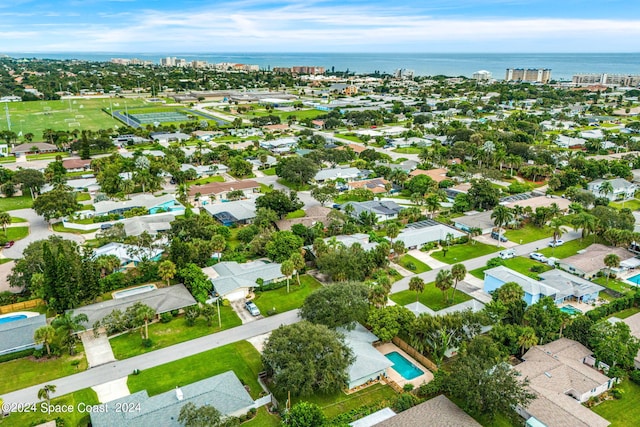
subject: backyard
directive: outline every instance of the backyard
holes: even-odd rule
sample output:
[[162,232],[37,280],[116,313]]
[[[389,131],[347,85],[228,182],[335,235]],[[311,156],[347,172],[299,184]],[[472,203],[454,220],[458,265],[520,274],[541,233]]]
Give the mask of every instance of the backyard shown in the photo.
[[622,294],[634,293],[637,288],[623,281],[617,280],[615,278],[611,278],[607,281],[607,277],[598,277],[592,280],[592,281],[600,285]]
[[[424,291],[418,295],[418,301],[433,310],[436,311],[470,300],[471,297],[460,291],[456,291],[452,302],[445,302],[442,291],[435,287],[435,284],[432,282],[425,285]],[[416,302],[416,292],[408,290],[389,295],[389,298],[399,305],[405,306]],[[449,298],[451,294],[451,289],[447,293],[447,298]]]
[[410,271],[414,273],[418,274],[432,270],[429,266],[423,262],[408,254],[404,254],[399,260],[398,264]]
[[449,248],[446,254],[441,250],[431,253],[431,257],[442,262],[449,264],[453,264],[457,263],[496,252],[502,249],[497,247],[496,245],[490,245],[479,242],[474,243],[454,245]]
[[256,292],[256,296],[253,300],[260,310],[263,315],[267,315],[267,313],[275,309],[275,313],[280,313],[295,309],[300,307],[308,295],[322,286],[315,278],[303,274],[300,278],[301,285],[299,286],[294,276],[290,281],[289,292],[287,294],[287,287],[284,286],[278,289],[262,292]]
[[252,398],[256,399],[262,391],[257,379],[259,373],[262,369],[261,357],[255,347],[246,341],[240,341],[165,364],[141,371],[139,375],[130,375],[127,382],[130,392],[134,393],[146,389],[150,397],[173,389],[178,386],[183,386],[231,370],[235,373],[242,383],[249,386]]
[[31,208],[33,203],[33,199],[28,194],[23,196],[3,197],[0,198],[0,211],[9,211],[13,210]]
[[611,427],[623,427],[637,425],[640,418],[640,385],[633,383],[629,379],[625,379],[616,387],[623,392],[621,399],[606,401],[592,408],[594,412],[611,422]]
[[553,235],[552,229],[549,227],[538,227],[531,224],[527,224],[519,229],[512,230],[508,230],[503,234],[511,241],[520,244],[527,243],[547,238],[551,239]]
[[110,343],[115,357],[120,360],[166,347],[182,342],[197,338],[237,326],[241,325],[241,321],[233,309],[228,306],[222,306],[220,311],[222,328],[218,328],[218,319],[216,314],[211,326],[207,326],[205,318],[199,317],[193,326],[187,326],[184,316],[173,318],[170,322],[166,323],[159,322],[149,325],[149,335],[154,344],[150,347],[143,347],[141,335],[137,330],[126,333],[110,339]]

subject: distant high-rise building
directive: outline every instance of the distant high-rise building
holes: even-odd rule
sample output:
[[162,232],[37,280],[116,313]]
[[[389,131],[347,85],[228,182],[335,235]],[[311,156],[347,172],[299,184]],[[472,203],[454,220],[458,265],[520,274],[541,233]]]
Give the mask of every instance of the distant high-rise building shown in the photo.
[[519,81],[534,82],[546,84],[551,80],[551,69],[534,69],[514,68],[510,68],[506,70],[505,81]]
[[579,85],[592,85],[597,84],[601,85],[624,86],[629,86],[633,87],[640,86],[640,75],[609,74],[605,74],[590,73],[588,74],[577,74],[572,77],[572,83]]
[[488,81],[492,79],[492,73],[486,70],[481,70],[476,72],[472,74],[472,79],[479,81]]
[[323,74],[325,73],[325,69],[324,67],[314,66],[293,66],[295,67],[291,67],[291,73],[296,74],[303,74],[314,75]]
[[412,79],[414,76],[414,70],[401,69],[397,69],[394,73],[394,77],[400,79]]
[[175,66],[176,57],[167,57],[165,58],[161,58],[160,61],[160,65],[168,67]]

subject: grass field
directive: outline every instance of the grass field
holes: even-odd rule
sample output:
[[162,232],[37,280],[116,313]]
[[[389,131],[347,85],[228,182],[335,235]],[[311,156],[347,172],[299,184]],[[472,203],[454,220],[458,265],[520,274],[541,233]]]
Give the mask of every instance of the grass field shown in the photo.
[[298,210],[288,213],[285,218],[287,219],[291,219],[302,218],[306,216],[306,214],[304,210],[302,209],[298,209]]
[[26,223],[27,221],[26,219],[17,217],[13,217],[11,218],[11,222],[12,224],[19,223]]
[[281,426],[281,420],[279,416],[271,414],[267,411],[265,407],[262,407],[258,409],[256,416],[252,419],[242,424],[246,427],[276,427]]
[[218,320],[216,315],[211,326],[207,326],[205,319],[198,318],[194,326],[187,326],[184,317],[175,318],[168,323],[162,323],[160,322],[149,325],[149,335],[154,344],[148,348],[142,346],[142,339],[138,331],[134,331],[115,337],[110,340],[111,345],[115,357],[120,360],[138,355],[186,341],[204,336],[240,325],[241,321],[231,307],[226,307],[222,306],[220,311],[222,328],[218,328]]
[[11,227],[7,228],[6,233],[3,233],[9,241],[13,240],[14,241],[20,240],[28,236],[29,232],[29,226],[20,227]]
[[[510,259],[504,260],[504,265],[509,268],[520,273],[525,275],[536,279],[540,273],[537,273],[530,271],[531,267],[536,266],[540,266],[544,269],[542,272],[550,270],[552,267],[537,261],[531,259],[526,257],[515,257]],[[483,267],[470,271],[469,273],[477,278],[484,279],[484,272],[488,267]]]
[[416,147],[400,147],[402,148],[398,148],[391,150],[394,152],[402,154],[420,154],[422,150],[420,148]]
[[600,285],[608,288],[622,294],[635,293],[636,288],[628,283],[611,278],[607,281],[607,277],[599,277],[592,280],[592,281]]
[[640,312],[640,307],[630,307],[632,308],[625,309],[607,316],[607,318],[614,317],[616,317],[620,319],[625,319],[631,316]]
[[234,343],[200,353],[143,371],[137,375],[130,375],[127,382],[129,390],[133,393],[146,389],[150,397],[200,380],[232,370],[243,383],[249,386],[251,395],[255,400],[262,390],[257,380],[258,374],[262,369],[261,357],[255,347],[245,340]]
[[490,245],[478,242],[474,244],[464,244],[451,246],[445,256],[442,250],[430,254],[435,259],[448,264],[453,264],[492,253],[497,252],[502,249],[497,247],[496,245]]
[[[408,270],[418,274],[431,270],[431,268],[426,264],[412,256],[405,253],[400,259],[398,263],[400,265]],[[406,266],[411,262],[416,268],[412,270]]]
[[32,198],[28,195],[23,196],[16,196],[8,198],[6,197],[0,197],[0,211],[9,211],[13,210],[31,208],[33,203]]
[[[68,131],[76,129],[91,130],[114,128],[123,124],[100,109],[109,108],[111,103],[114,109],[124,108],[124,101],[120,99],[76,99],[74,100],[42,101],[19,102],[8,104],[13,130],[19,129],[23,134],[32,133],[35,140],[40,140],[45,129]],[[128,108],[145,105],[144,101],[140,99],[127,99]],[[7,130],[6,121],[0,119],[0,130]]]
[[57,232],[64,232],[76,234],[87,234],[95,232],[99,230],[100,229],[88,230],[83,230],[64,227],[63,222],[60,222],[52,224],[52,229]]
[[617,387],[623,392],[621,399],[606,401],[592,408],[594,412],[611,422],[611,427],[624,427],[638,425],[640,418],[640,386],[627,379],[621,382]]
[[276,313],[280,313],[294,309],[299,308],[302,304],[307,296],[315,290],[323,286],[314,278],[303,274],[300,278],[301,284],[299,287],[295,277],[291,280],[288,294],[286,286],[278,289],[262,292],[257,292],[254,301],[264,316],[270,310],[275,309]]
[[[419,294],[418,302],[419,302],[435,311],[470,300],[472,298],[460,291],[456,291],[452,304],[449,300],[445,302],[442,291],[435,287],[435,284],[432,282],[425,285],[425,288],[423,292]],[[397,304],[404,306],[416,302],[416,292],[408,290],[389,295],[389,298]],[[451,289],[447,293],[447,298],[449,298],[451,294]]]
[[272,168],[263,169],[262,172],[264,175],[268,176],[272,176],[276,175],[276,171],[275,167],[270,167]]
[[632,210],[633,211],[639,210],[640,208],[640,200],[636,198],[633,199],[629,200],[628,200],[623,203],[624,202],[614,202],[610,203],[610,206],[618,209],[627,208]]
[[72,393],[51,399],[50,405],[69,405],[74,408],[74,412],[62,412],[58,413],[54,412],[50,413],[42,412],[41,403],[36,404],[36,412],[15,412],[6,418],[0,420],[0,424],[4,427],[18,427],[38,425],[42,424],[48,421],[52,421],[58,418],[61,420],[57,425],[84,427],[88,425],[90,420],[90,414],[87,412],[80,412],[77,407],[81,402],[86,405],[96,405],[99,403],[97,395],[91,388],[86,388]]
[[195,180],[189,182],[189,185],[202,185],[214,182],[225,182],[224,177],[223,177],[219,175],[214,175],[216,176],[213,176],[202,178]]
[[[0,391],[0,395],[6,393],[23,388],[54,380],[58,378],[74,374],[87,369],[87,363],[84,355],[82,345],[77,346],[78,353],[74,356],[64,355],[60,357],[49,359],[46,358],[36,359],[32,357],[28,357],[0,363]],[[70,363],[76,360],[81,361],[76,367]]]
[[272,110],[274,111],[269,112],[265,109],[260,107],[254,106],[256,109],[250,111],[242,116],[249,119],[256,117],[260,117],[263,116],[272,115],[280,117],[282,123],[286,123],[291,115],[297,119],[295,120],[303,120],[307,118],[315,119],[317,117],[321,115],[326,115],[327,113],[319,110],[311,109],[302,110],[286,111]]
[[[594,237],[590,236],[583,239],[578,239],[566,242],[561,246],[554,248],[547,247],[538,251],[548,257],[554,257],[560,259],[566,258],[573,255],[577,254],[578,251],[586,248],[594,243]],[[601,243],[606,245],[607,243],[600,239],[596,237],[595,243]]]
[[546,238],[552,239],[553,233],[551,227],[537,227],[531,224],[528,224],[523,227],[519,229],[515,230],[507,230],[504,235],[511,241],[515,243],[527,243]]

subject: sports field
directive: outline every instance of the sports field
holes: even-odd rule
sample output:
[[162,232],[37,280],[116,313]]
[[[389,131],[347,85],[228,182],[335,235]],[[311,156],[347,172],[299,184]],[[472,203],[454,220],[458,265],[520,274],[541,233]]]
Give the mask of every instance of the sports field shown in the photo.
[[[44,101],[16,102],[8,104],[12,130],[17,133],[32,133],[35,141],[42,140],[42,134],[44,129],[63,130],[94,130],[114,128],[123,124],[100,109],[104,108],[109,109],[111,105],[114,110],[125,108],[124,99],[73,99],[71,100]],[[139,107],[147,104],[141,99],[127,99],[127,108]],[[0,131],[8,129],[3,103],[0,113]]]

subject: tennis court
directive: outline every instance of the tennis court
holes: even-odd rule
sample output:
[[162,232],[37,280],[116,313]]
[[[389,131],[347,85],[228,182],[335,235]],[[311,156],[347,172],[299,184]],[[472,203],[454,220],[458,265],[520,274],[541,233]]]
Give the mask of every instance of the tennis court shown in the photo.
[[189,119],[187,115],[176,111],[171,112],[164,112],[142,113],[129,113],[128,116],[134,121],[140,124],[147,124],[171,122],[177,122],[188,121]]

